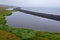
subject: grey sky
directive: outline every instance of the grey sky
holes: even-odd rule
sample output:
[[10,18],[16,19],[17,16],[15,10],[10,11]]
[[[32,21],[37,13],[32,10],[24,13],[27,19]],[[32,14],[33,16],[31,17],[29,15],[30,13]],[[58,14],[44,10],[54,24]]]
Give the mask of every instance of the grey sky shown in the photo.
[[52,7],[59,8],[60,6],[60,0],[0,0],[0,4],[12,5],[16,6],[29,7]]

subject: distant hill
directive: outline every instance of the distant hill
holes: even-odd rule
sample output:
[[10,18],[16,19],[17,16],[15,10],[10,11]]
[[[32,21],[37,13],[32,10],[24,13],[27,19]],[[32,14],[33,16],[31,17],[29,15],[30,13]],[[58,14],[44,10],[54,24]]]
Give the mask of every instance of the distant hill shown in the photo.
[[5,5],[0,4],[0,7],[9,8],[13,8],[17,6],[13,6]]

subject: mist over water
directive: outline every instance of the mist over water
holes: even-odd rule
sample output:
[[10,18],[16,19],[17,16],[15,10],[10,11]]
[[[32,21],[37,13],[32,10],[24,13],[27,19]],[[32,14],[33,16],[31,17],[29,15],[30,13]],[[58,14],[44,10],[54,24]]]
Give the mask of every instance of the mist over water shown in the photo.
[[[60,21],[53,20],[49,19],[36,16],[27,14],[17,11],[18,12],[13,12],[12,15],[8,16],[6,16],[7,24],[8,25],[12,27],[16,27],[25,28],[31,29],[44,31],[53,32],[60,32]],[[60,15],[60,9],[48,8],[38,8],[40,7],[35,8],[34,6],[34,8],[30,7],[32,8],[26,7],[25,8],[21,8],[23,9],[36,12],[40,12],[52,14],[56,15]]]
[[36,12],[41,12],[39,13],[43,12],[42,13],[54,14],[54,15],[57,14],[55,15],[60,15],[60,8],[55,8],[43,7],[22,7],[22,9],[28,10]]

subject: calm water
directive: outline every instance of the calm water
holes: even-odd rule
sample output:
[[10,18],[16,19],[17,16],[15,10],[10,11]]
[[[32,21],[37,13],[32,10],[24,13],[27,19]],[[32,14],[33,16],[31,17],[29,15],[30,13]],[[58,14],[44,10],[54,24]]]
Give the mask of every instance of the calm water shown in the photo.
[[[14,14],[7,16],[6,15],[7,25],[8,25],[12,27],[16,27],[25,28],[31,29],[44,31],[53,32],[59,32],[60,34],[60,21],[57,21],[53,20],[40,17],[27,14],[17,11],[18,12],[11,12]],[[49,8],[21,8],[24,9],[37,12],[49,13],[50,14],[60,15],[60,9],[56,9],[52,8],[53,9]]]

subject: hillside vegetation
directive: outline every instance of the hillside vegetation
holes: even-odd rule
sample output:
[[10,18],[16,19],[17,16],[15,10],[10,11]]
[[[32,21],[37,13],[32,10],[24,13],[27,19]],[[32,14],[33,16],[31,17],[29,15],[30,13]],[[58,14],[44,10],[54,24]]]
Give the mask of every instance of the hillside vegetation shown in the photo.
[[7,25],[6,24],[5,16],[11,15],[11,12],[14,10],[5,10],[5,8],[0,8],[0,40],[60,40],[60,33],[55,33],[43,32],[30,29],[20,28],[14,28],[10,27]]

